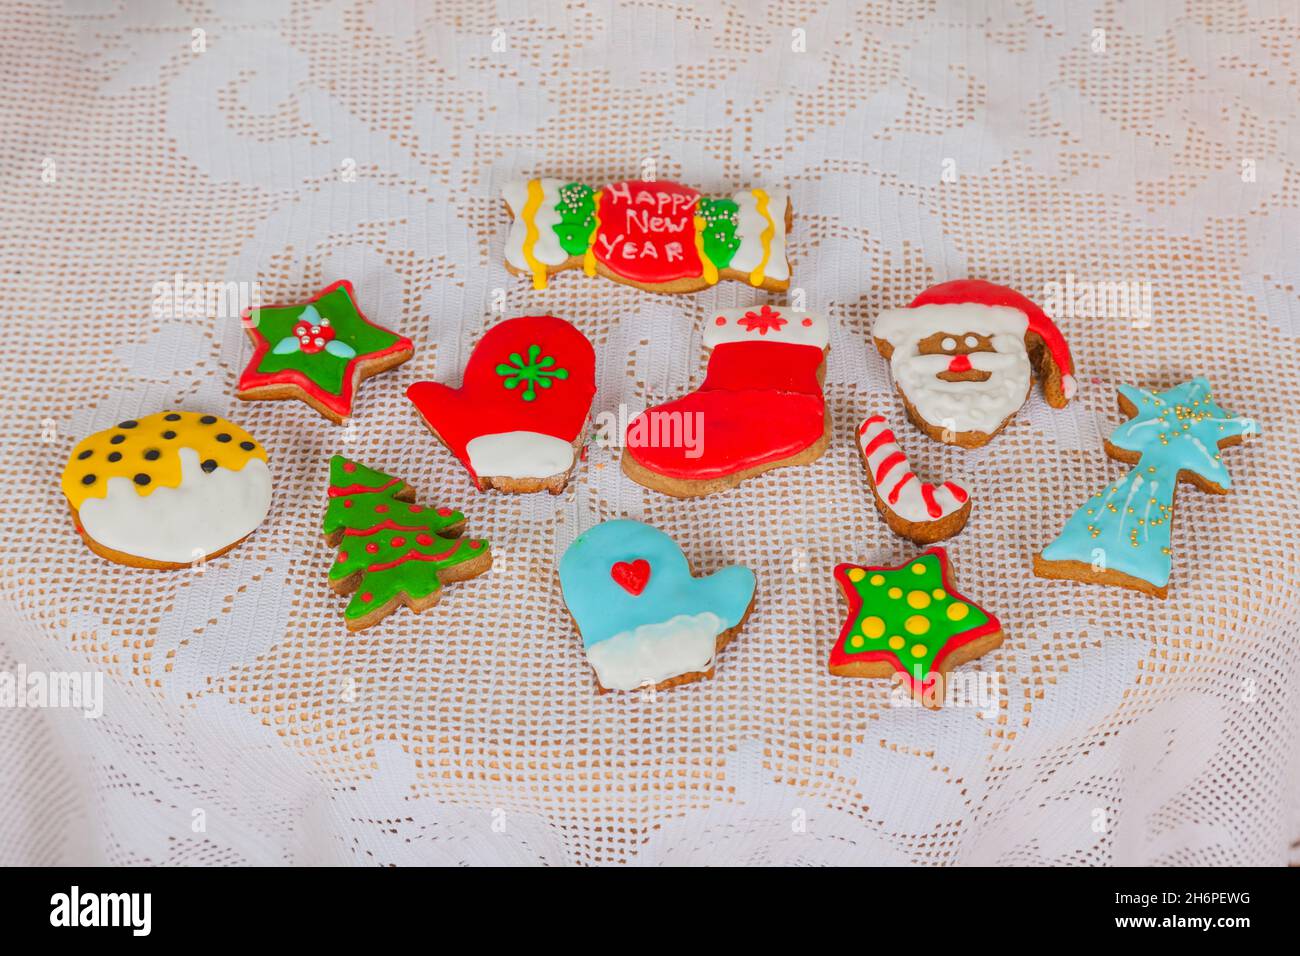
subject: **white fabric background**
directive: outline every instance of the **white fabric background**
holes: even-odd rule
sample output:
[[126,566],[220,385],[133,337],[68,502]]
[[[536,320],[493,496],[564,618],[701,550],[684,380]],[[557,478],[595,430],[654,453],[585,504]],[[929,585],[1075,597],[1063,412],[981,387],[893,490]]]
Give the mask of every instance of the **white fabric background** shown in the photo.
[[[0,18],[4,307],[5,546],[0,553],[0,669],[95,669],[105,674],[105,716],[95,721],[57,710],[0,710],[0,862],[149,864],[684,863],[1283,864],[1300,835],[1300,745],[1294,497],[1298,323],[1300,16],[1291,2],[734,3],[604,2],[96,2],[5,6]],[[576,322],[598,346],[598,411],[665,400],[701,380],[700,320],[709,309],[760,300],[737,283],[684,299],[653,296],[568,273],[541,294],[504,272],[501,185],[514,175],[565,175],[594,185],[642,174],[644,168],[719,195],[746,184],[788,186],[797,216],[790,243],[797,294],[833,319],[827,389],[836,435],[825,458],[700,502],[674,502],[630,484],[599,448],[565,497],[479,495],[416,421],[401,392],[416,377],[456,382],[473,342],[501,316],[548,311]],[[875,515],[851,436],[871,410],[888,413],[921,475],[964,480],[977,494],[972,521],[950,547],[960,586],[1003,618],[1007,643],[971,667],[996,675],[1005,694],[997,715],[891,707],[885,683],[830,679],[824,665],[845,611],[829,572],[839,560],[898,562],[913,553]],[[938,447],[909,427],[867,335],[873,314],[949,277],[983,276],[1035,295],[1070,272],[1083,281],[1151,283],[1153,327],[1097,314],[1061,317],[1083,388],[1071,408],[1055,413],[1036,394],[1005,435],[976,453]],[[247,543],[198,574],[140,572],[101,562],[75,538],[57,484],[69,447],[91,430],[171,405],[229,415],[266,444],[277,483],[272,516]],[[582,526],[620,515],[646,518],[676,536],[699,571],[742,560],[759,573],[759,606],[711,680],[657,696],[597,695],[558,595],[554,558]],[[1032,578],[1029,561],[1087,495],[1121,469],[1102,455],[1118,381],[1162,388],[1202,371],[1227,409],[1262,421],[1264,438],[1224,454],[1238,487],[1224,499],[1180,490],[1170,600]],[[154,286],[180,272],[190,281],[259,282],[268,301],[291,299],[348,276],[370,315],[416,339],[414,361],[363,386],[352,431],[335,428],[299,404],[235,402],[232,387],[250,351],[236,319],[151,313]],[[426,502],[458,504],[498,557],[488,576],[453,587],[438,609],[349,636],[323,576],[332,556],[318,536],[328,455],[341,451],[408,479]]]

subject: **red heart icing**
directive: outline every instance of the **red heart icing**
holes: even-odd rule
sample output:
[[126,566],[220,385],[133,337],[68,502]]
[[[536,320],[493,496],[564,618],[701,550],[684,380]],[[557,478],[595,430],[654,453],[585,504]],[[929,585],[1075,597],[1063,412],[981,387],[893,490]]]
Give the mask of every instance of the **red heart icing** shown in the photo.
[[650,577],[651,571],[650,563],[645,559],[638,559],[632,562],[617,562],[610,568],[610,576],[617,584],[634,596],[639,596],[644,589]]

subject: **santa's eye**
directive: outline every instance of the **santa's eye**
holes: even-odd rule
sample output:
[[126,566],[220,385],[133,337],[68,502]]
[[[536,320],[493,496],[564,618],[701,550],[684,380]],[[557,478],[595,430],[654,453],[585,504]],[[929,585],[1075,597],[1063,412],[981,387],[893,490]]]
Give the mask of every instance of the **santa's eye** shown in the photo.
[[979,346],[979,339],[974,335],[967,335],[964,340],[966,346],[973,349]]
[[942,340],[941,346],[944,351],[952,351],[955,349],[957,344],[955,339],[951,337],[947,337]]

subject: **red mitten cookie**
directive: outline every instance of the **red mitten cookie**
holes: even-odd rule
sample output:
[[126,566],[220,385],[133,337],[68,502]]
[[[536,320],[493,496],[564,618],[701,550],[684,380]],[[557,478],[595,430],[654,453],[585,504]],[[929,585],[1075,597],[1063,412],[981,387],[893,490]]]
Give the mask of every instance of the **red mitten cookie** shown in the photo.
[[433,382],[415,382],[406,392],[433,434],[464,464],[478,488],[523,493],[547,490],[558,495],[569,479],[584,442],[584,432],[595,392],[594,351],[586,337],[568,322],[548,315],[508,319],[489,330],[471,353],[460,389]]
[[707,320],[703,340],[710,353],[705,381],[697,390],[674,401],[648,409],[630,423],[622,463],[623,472],[638,483],[676,497],[694,497],[732,488],[746,479],[778,467],[809,463],[823,454],[829,442],[830,426],[822,392],[825,356],[828,349],[828,325],[824,317],[766,307],[726,310]]

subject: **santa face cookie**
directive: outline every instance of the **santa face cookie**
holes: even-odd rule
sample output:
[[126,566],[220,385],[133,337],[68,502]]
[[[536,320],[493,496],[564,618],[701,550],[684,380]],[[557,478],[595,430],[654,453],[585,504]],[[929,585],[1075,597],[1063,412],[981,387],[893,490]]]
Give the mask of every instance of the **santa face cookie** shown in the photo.
[[726,490],[773,468],[810,463],[821,456],[829,443],[830,426],[822,391],[825,358],[828,350],[828,325],[825,317],[765,306],[718,311],[707,318],[703,337],[709,356],[705,380],[695,392],[643,412],[629,424],[621,468],[635,482],[676,497],[693,497]]
[[656,292],[692,292],[712,286],[723,279],[742,281],[769,291],[783,291],[789,286],[790,268],[784,244],[793,216],[785,192],[750,188],[722,198],[703,197],[694,189],[670,182],[626,181],[596,189],[583,184],[547,178],[513,182],[503,193],[514,220],[506,242],[505,259],[510,273],[532,276],[534,288],[544,289],[551,274],[580,267],[587,276],[601,275],[621,283]]
[[585,651],[596,674],[600,691],[654,687],[661,689],[712,676],[716,654],[738,633],[751,608],[755,591],[755,575],[743,566],[730,566],[703,578],[695,578],[680,548],[666,533],[634,520],[613,520],[595,526],[578,537],[561,558],[559,572],[563,596],[581,634]]
[[1032,371],[1037,373],[1048,403],[1057,409],[1065,406],[1075,390],[1070,352],[1058,328],[1038,306],[1014,290],[980,280],[955,280],[929,288],[906,308],[886,310],[876,318],[872,332],[879,352],[890,362],[892,375],[912,421],[932,439],[972,448],[985,444],[1002,429],[1029,397]]
[[479,489],[494,488],[508,492],[563,491],[580,455],[595,388],[594,351],[589,341],[572,324],[549,315],[508,319],[489,330],[475,348],[466,367],[460,389],[433,382],[416,382],[406,392],[433,434],[462,462]]
[[254,346],[253,357],[239,380],[236,395],[245,401],[299,399],[338,425],[351,415],[354,397],[361,381],[406,362],[413,354],[412,341],[371,322],[358,308],[352,284],[344,279],[324,289],[309,301],[293,304],[273,305],[247,310],[243,315],[244,326]]
[[1004,635],[998,619],[955,590],[945,549],[937,547],[898,567],[840,564],[833,572],[849,603],[848,616],[830,656],[828,667],[831,674],[848,677],[877,678],[898,675],[913,697],[928,707],[938,708],[944,700],[944,675],[951,669],[1001,645]]
[[1176,487],[1186,481],[1205,491],[1225,495],[1232,483],[1219,451],[1240,443],[1245,435],[1258,433],[1255,421],[1230,415],[1213,401],[1209,381],[1201,376],[1158,394],[1128,385],[1119,387],[1121,411],[1131,419],[1114,430],[1104,445],[1110,457],[1135,466],[1126,476],[1095,494],[1069,519],[1059,536],[1034,558],[1034,573],[1040,577],[1073,580],[1130,588],[1164,599],[1172,565],[1171,537]]
[[171,410],[128,421],[85,438],[74,448],[62,477],[62,488],[80,535],[96,554],[116,562],[140,568],[180,569],[227,552],[249,535],[266,516],[271,500],[271,479],[265,449],[240,427],[215,415]]
[[964,527],[971,509],[970,495],[962,485],[949,481],[936,486],[919,480],[913,472],[884,416],[874,415],[864,421],[858,431],[858,441],[869,483],[878,509],[892,531],[918,544],[930,544],[953,536]]
[[443,584],[475,578],[490,569],[493,560],[487,540],[462,537],[466,516],[448,507],[425,507],[414,503],[414,492],[401,480],[337,455],[331,460],[329,498],[322,526],[327,542],[339,550],[327,577],[334,592],[353,596],[343,612],[348,630],[357,631],[372,626],[403,605],[420,614],[441,599]]

